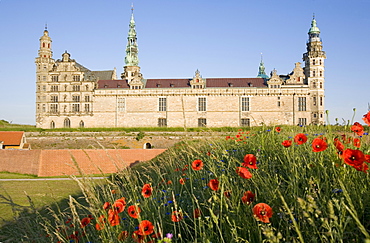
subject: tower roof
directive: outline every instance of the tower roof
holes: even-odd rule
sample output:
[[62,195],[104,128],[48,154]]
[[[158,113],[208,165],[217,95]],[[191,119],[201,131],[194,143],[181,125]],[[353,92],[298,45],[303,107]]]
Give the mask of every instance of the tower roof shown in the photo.
[[313,19],[311,23],[311,28],[310,28],[308,33],[310,34],[313,33],[320,33],[320,30],[317,26],[316,20],[314,16]]

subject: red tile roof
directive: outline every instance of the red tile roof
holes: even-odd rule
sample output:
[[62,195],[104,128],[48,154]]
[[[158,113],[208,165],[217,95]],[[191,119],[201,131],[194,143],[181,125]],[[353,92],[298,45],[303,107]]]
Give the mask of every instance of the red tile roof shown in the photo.
[[0,131],[0,141],[1,141],[5,142],[3,144],[4,146],[15,145],[20,145],[22,141],[22,136],[23,138],[24,132],[22,131]]
[[[267,87],[263,78],[206,78],[206,87],[211,88],[242,87],[240,88],[253,87]],[[190,88],[190,83],[191,79],[147,79],[146,82],[145,88]],[[125,80],[98,80],[98,89],[111,88],[109,89],[116,88],[129,88]]]

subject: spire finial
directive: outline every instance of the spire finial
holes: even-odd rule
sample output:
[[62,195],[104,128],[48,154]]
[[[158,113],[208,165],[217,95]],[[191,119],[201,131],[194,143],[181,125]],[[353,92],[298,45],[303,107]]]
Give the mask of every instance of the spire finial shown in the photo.
[[47,30],[47,21],[45,24],[45,30]]
[[131,11],[133,15],[134,9],[134,4],[132,2],[131,7]]
[[313,13],[313,19],[315,19],[315,13]]

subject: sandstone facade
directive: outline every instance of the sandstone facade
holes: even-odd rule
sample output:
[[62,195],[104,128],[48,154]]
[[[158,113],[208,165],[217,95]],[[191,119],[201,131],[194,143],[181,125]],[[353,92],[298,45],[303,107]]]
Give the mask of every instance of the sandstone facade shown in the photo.
[[291,73],[286,75],[278,75],[274,69],[269,77],[265,73],[263,63],[261,59],[258,76],[254,78],[203,78],[198,70],[192,78],[184,79],[145,79],[141,73],[138,64],[138,50],[136,40],[135,22],[132,14],[125,59],[126,63],[120,80],[116,78],[116,70],[100,71],[91,71],[70,58],[70,53],[64,52],[61,59],[56,60],[52,58],[51,41],[48,30],[45,29],[44,34],[40,39],[39,55],[36,60],[36,125],[41,128],[80,127],[153,127],[157,126],[178,127],[224,127],[229,126],[233,127],[267,125],[295,125],[324,124],[324,62],[326,56],[322,49],[322,43],[319,36],[320,32],[313,18],[308,34],[307,52],[303,54],[304,67],[298,62]]

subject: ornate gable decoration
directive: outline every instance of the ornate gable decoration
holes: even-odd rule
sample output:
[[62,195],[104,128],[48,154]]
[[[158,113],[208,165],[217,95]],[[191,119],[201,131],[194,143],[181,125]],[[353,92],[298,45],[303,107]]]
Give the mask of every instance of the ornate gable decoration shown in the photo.
[[271,78],[267,81],[268,87],[271,88],[280,88],[282,83],[283,83],[282,79],[277,75],[277,72],[275,68],[272,72]]
[[304,79],[305,77],[303,67],[302,69],[301,64],[302,63],[298,62],[296,64],[295,62],[295,67],[291,74],[290,73],[289,78],[290,79],[286,80],[286,84],[302,84],[304,83]]
[[197,69],[195,73],[195,77],[190,81],[191,88],[194,89],[204,89],[206,85],[204,84],[206,84],[205,80],[203,80],[198,69]]

